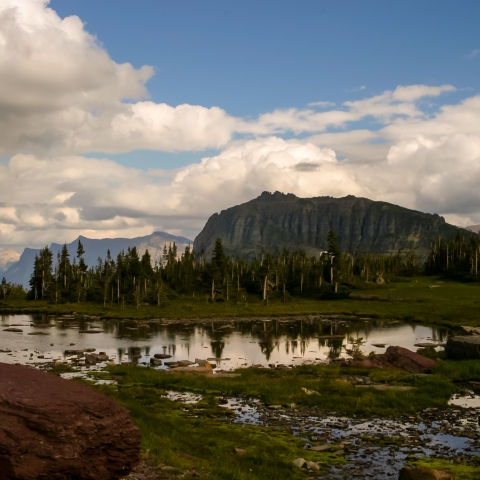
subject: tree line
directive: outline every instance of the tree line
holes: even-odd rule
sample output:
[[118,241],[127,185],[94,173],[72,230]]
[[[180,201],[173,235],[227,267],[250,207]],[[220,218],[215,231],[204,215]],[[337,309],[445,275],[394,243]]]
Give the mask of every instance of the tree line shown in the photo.
[[106,258],[99,258],[95,266],[87,267],[84,260],[84,247],[79,239],[76,257],[72,259],[65,244],[58,254],[55,263],[49,247],[42,248],[35,259],[28,298],[36,300],[41,299],[53,302],[92,302],[122,306],[126,304],[131,305],[153,304],[160,305],[182,293],[199,297],[206,302],[246,301],[248,295],[255,295],[265,302],[276,300],[288,302],[293,295],[312,295],[319,298],[338,297],[345,285],[369,282],[384,283],[395,276],[419,273],[422,269],[415,252],[400,252],[389,256],[340,251],[335,233],[330,231],[327,239],[328,249],[314,256],[309,256],[303,251],[284,251],[278,254],[262,253],[253,260],[226,255],[220,237],[216,241],[211,259],[207,259],[202,251],[198,257],[189,245],[180,256],[175,243],[165,246],[160,260],[153,262],[147,249],[141,256],[135,246],[123,251],[114,259],[108,250]]
[[[220,237],[216,241],[212,256],[208,259],[202,251],[198,256],[189,245],[180,256],[174,243],[165,245],[160,259],[153,262],[148,249],[141,255],[135,246],[112,257],[109,250],[105,259],[98,258],[96,266],[88,267],[84,260],[84,247],[79,239],[76,254],[72,259],[65,244],[55,259],[49,247],[42,248],[36,257],[27,295],[28,299],[55,302],[91,302],[122,306],[126,305],[161,305],[181,294],[187,294],[207,302],[246,301],[250,294],[268,303],[273,300],[288,302],[293,296],[302,295],[318,298],[342,298],[351,287],[373,282],[377,284],[387,283],[396,277],[428,273],[478,281],[478,267],[480,248],[480,236],[458,236],[448,241],[439,238],[432,243],[431,251],[426,259],[419,259],[415,250],[386,255],[339,251],[336,234],[331,229],[327,238],[328,249],[312,257],[302,250],[294,251],[284,250],[277,254],[263,252],[252,260],[226,255]],[[22,286],[9,284],[4,278],[0,285],[0,298],[26,297]]]

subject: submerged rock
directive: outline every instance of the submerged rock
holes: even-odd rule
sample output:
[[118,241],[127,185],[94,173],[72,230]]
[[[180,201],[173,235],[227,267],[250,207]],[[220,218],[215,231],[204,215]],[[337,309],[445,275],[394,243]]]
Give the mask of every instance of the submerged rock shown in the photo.
[[111,480],[127,475],[138,462],[140,447],[140,432],[133,424],[127,410],[87,385],[21,366],[0,363],[0,478],[24,480],[44,479]]

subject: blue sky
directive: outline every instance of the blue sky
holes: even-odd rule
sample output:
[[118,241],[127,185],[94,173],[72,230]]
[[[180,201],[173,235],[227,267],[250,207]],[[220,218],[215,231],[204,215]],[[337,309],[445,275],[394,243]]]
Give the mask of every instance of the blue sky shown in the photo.
[[[232,115],[249,118],[280,108],[305,108],[309,102],[328,101],[337,104],[374,95],[401,85],[421,84],[434,85],[451,84],[457,86],[457,91],[434,100],[429,108],[434,112],[442,103],[452,103],[478,92],[480,73],[480,54],[472,56],[472,52],[480,48],[478,21],[480,17],[480,2],[476,1],[345,1],[249,1],[234,2],[216,1],[142,1],[54,0],[49,4],[61,16],[78,15],[117,63],[130,62],[137,68],[146,64],[155,67],[155,75],[147,84],[152,100],[175,105],[184,103],[207,106],[219,106]],[[202,158],[203,152],[186,152],[180,153],[139,151],[134,154],[107,155],[120,163],[145,169],[151,167],[174,168]]]
[[0,0],[0,249],[68,242],[81,235],[93,238],[142,236],[159,229],[194,239],[211,214],[255,198],[264,191],[280,191],[304,197],[357,195],[443,216],[448,222],[462,226],[480,223],[480,28],[480,1],[292,1],[243,1]]

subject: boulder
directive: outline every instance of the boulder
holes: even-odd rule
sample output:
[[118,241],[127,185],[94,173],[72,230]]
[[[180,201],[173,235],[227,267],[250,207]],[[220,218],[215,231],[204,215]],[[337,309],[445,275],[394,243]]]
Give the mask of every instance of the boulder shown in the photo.
[[359,361],[350,361],[347,365],[365,368],[392,368],[401,369],[411,373],[430,373],[436,365],[436,361],[402,347],[396,346],[391,346],[387,348],[386,353],[377,355],[371,358]]
[[154,354],[154,358],[161,359],[167,359],[172,357],[171,355],[165,354]]
[[86,354],[85,357],[85,363],[88,364],[94,365],[98,362],[102,362],[107,361],[109,360],[109,356],[104,352],[100,352],[99,354],[92,353],[90,354]]
[[454,359],[460,360],[467,359],[480,359],[480,335],[472,335],[449,337],[445,348],[448,357]]
[[86,384],[65,379],[23,366],[0,363],[0,479],[37,480],[45,479],[80,480],[111,480],[126,476],[138,462],[140,449],[140,432],[133,424],[126,409]]
[[399,474],[398,480],[454,480],[454,477],[447,473],[442,471],[430,468],[424,467],[403,467]]

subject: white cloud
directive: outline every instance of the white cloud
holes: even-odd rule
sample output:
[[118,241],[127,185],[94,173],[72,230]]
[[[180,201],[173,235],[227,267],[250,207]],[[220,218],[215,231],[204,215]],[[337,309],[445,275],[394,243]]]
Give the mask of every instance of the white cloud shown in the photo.
[[[309,106],[327,109],[286,109],[267,112],[250,121],[230,116],[222,108],[191,105],[171,106],[149,100],[145,84],[154,73],[150,66],[135,69],[132,65],[115,63],[77,17],[59,18],[44,0],[3,0],[0,4],[0,155],[13,154],[9,164],[0,166],[0,245],[36,245],[73,240],[79,233],[92,237],[144,235],[160,228],[193,237],[213,212],[247,201],[266,190],[289,192],[305,197],[322,195],[341,196],[352,194],[395,203],[412,208],[444,214],[453,221],[465,224],[480,223],[480,132],[480,96],[473,96],[458,104],[442,106],[436,114],[424,114],[422,100],[456,90],[453,86],[406,85],[336,107],[328,102],[312,102]],[[221,150],[219,154],[175,171],[152,170],[145,172],[100,159],[85,158],[78,153],[95,151],[122,152],[140,149],[196,151],[213,147]],[[278,137],[286,132],[297,134],[311,133],[311,137],[286,140]],[[365,120],[362,129],[352,129],[351,124]],[[365,127],[372,118],[376,124],[375,131]]]
[[318,101],[316,102],[307,103],[309,104],[306,106],[313,107],[318,107],[325,108],[334,107],[336,104],[334,102],[326,101]]
[[146,66],[136,69],[129,63],[119,64],[113,61],[93,36],[88,33],[79,17],[73,16],[62,19],[49,7],[46,0],[3,0],[0,5],[0,155],[14,154],[19,151],[38,153],[74,153],[92,151],[120,152],[140,148],[149,148],[167,150],[196,150],[223,145],[231,138],[233,121],[222,109],[187,105],[172,107],[147,101],[133,102],[149,96],[144,84],[154,73],[152,67]]
[[480,49],[476,49],[472,51],[469,55],[470,58],[474,58],[476,56],[480,54]]

